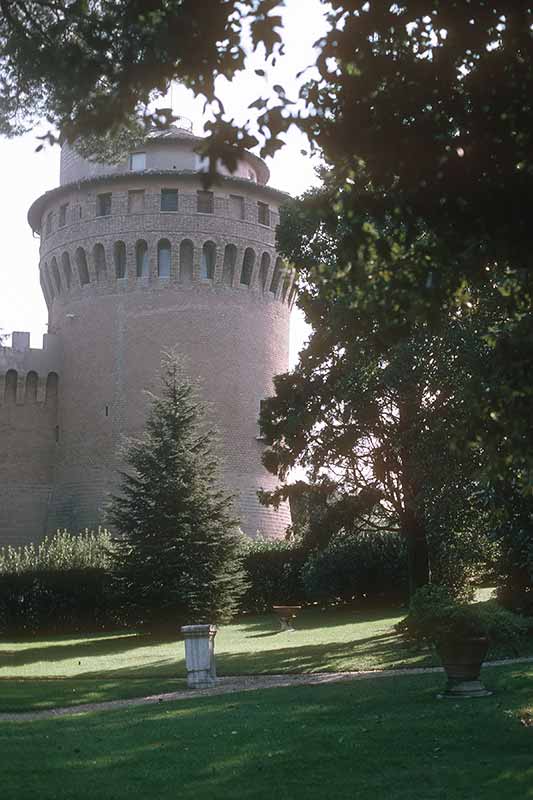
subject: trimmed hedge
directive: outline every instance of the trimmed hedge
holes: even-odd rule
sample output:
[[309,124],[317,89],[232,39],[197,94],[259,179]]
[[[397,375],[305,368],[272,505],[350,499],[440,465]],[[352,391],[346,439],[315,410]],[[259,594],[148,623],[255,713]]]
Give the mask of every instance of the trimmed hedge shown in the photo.
[[306,557],[305,551],[285,540],[259,539],[243,542],[243,564],[249,585],[241,603],[242,610],[260,613],[271,609],[271,605],[297,603],[302,601],[304,593],[301,581],[301,573]]
[[370,599],[376,601],[405,601],[408,595],[407,557],[405,542],[399,535],[382,533],[344,534],[333,539],[325,549],[310,556],[303,569],[302,581],[308,600],[327,602],[341,601],[346,602]]
[[0,633],[4,635],[90,631],[112,626],[116,623],[114,592],[110,567],[112,562],[111,539],[107,531],[101,530],[95,533],[87,531],[76,536],[61,530],[50,538],[45,538],[40,544],[0,550]]
[[[128,624],[120,611],[121,606],[113,576],[113,553],[111,536],[104,530],[74,535],[62,530],[38,545],[0,550],[0,634],[6,636],[45,633],[89,632]],[[365,600],[372,602],[393,602],[406,600],[407,594],[407,577],[405,545],[401,537],[385,534],[338,535],[323,551],[311,553],[300,545],[285,540],[243,539],[241,558],[247,576],[248,588],[241,602],[241,610],[261,613],[270,610],[273,605],[318,602],[324,604]]]
[[332,603],[368,600],[375,602],[404,602],[408,596],[407,559],[405,543],[398,535],[367,533],[337,536],[323,551],[310,552],[300,546],[284,540],[256,540],[246,545],[243,562],[250,585],[243,599],[242,610],[260,612],[268,610],[275,604],[311,602]]

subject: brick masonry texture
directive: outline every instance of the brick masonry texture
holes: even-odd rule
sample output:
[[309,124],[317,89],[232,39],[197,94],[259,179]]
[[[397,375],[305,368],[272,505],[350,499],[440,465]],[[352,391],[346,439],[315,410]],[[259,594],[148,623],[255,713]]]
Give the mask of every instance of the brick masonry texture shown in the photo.
[[[236,495],[236,512],[247,535],[281,536],[291,519],[287,505],[277,510],[260,506],[256,491],[273,488],[275,480],[261,465],[262,448],[257,421],[261,399],[273,392],[272,377],[287,370],[289,315],[293,300],[292,279],[275,253],[275,228],[283,195],[255,181],[266,180],[269,171],[250,155],[239,161],[238,178],[222,177],[213,188],[213,213],[197,213],[197,193],[203,189],[193,145],[199,140],[176,133],[174,141],[147,143],[147,171],[131,174],[126,162],[119,168],[95,170],[68,148],[62,155],[62,186],[39,199],[30,210],[30,224],[41,232],[40,280],[49,310],[49,331],[43,350],[28,350],[23,336],[15,337],[13,348],[0,348],[0,432],[4,455],[0,468],[0,545],[39,539],[45,532],[66,526],[74,530],[103,523],[108,495],[117,488],[118,470],[124,468],[120,453],[126,437],[141,433],[146,415],[147,390],[156,390],[161,351],[175,349],[184,357],[188,373],[199,382],[201,394],[208,403],[210,422],[219,430],[224,486]],[[158,246],[162,239],[171,244],[170,275],[158,277]],[[178,211],[161,212],[161,189],[178,189]],[[137,278],[138,241],[146,242],[148,273]],[[112,193],[111,214],[97,217],[97,194]],[[270,226],[258,223],[258,201],[270,205]],[[207,241],[215,256],[210,278],[202,252]],[[118,249],[125,251],[125,276],[117,262]],[[38,374],[38,391],[32,390],[36,378],[27,378],[29,372]],[[179,167],[172,173],[167,166],[175,160]],[[17,394],[13,396],[13,371],[17,380]],[[192,246],[192,272],[187,258]],[[85,258],[88,276],[79,265]],[[231,196],[242,197],[237,206]]]

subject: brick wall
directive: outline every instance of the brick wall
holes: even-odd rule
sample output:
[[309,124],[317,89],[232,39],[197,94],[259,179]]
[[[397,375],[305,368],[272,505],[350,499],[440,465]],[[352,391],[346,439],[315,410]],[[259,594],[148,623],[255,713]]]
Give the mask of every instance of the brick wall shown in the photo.
[[[79,173],[80,183],[61,187],[38,199],[29,212],[33,226],[41,229],[40,278],[49,311],[49,328],[58,343],[55,366],[60,376],[57,408],[10,408],[0,412],[11,465],[4,464],[4,507],[20,510],[18,522],[11,509],[0,518],[0,542],[25,538],[28,528],[34,526],[29,538],[63,525],[76,529],[105,522],[105,506],[110,492],[116,489],[124,439],[142,431],[146,412],[146,389],[156,389],[161,352],[174,347],[187,359],[189,373],[200,382],[202,397],[209,403],[209,421],[219,430],[224,486],[236,494],[236,511],[246,534],[280,536],[291,519],[287,505],[277,510],[260,507],[256,491],[275,487],[275,480],[261,465],[262,444],[257,423],[261,399],[273,392],[272,377],[288,369],[288,335],[292,276],[283,272],[275,250],[275,228],[283,195],[252,181],[221,178],[214,188],[213,214],[197,212],[197,192],[204,189],[199,174],[118,173],[107,177],[104,168],[98,177]],[[206,242],[214,242],[216,257],[213,279],[202,278],[202,248]],[[158,277],[158,244],[164,238],[171,244],[170,276]],[[183,277],[181,256],[183,240],[191,241],[194,251],[192,279]],[[148,276],[136,277],[136,247],[139,240],[147,242]],[[161,189],[178,189],[178,210],[161,213]],[[111,215],[97,217],[97,194],[112,193]],[[125,243],[126,275],[117,277],[115,259],[117,241]],[[236,247],[236,261],[232,280],[223,269],[227,246]],[[248,285],[240,283],[245,251],[255,259]],[[143,207],[130,214],[129,191],[144,191]],[[90,281],[83,286],[76,258],[83,249]],[[84,166],[69,153],[63,160],[63,175]],[[270,225],[259,224],[258,200],[270,206]],[[265,177],[269,173],[251,156],[246,161]],[[231,201],[230,194],[243,197],[242,204]],[[95,245],[100,246],[100,259],[95,258]],[[243,219],[235,218],[242,205]],[[38,441],[37,452],[29,444]]]

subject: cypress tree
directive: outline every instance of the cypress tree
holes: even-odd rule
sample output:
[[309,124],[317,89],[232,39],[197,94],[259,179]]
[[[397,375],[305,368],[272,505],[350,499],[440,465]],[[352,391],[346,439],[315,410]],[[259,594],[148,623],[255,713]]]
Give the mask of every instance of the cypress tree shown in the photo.
[[214,432],[206,428],[205,405],[200,401],[197,388],[184,374],[183,365],[173,353],[163,355],[161,367],[161,388],[158,396],[152,395],[144,433],[141,438],[130,440],[124,457],[130,470],[122,473],[121,494],[112,496],[108,516],[117,533],[116,577],[126,613],[130,620],[154,630],[173,629],[184,623],[225,622],[236,612],[245,584],[239,553],[241,536],[232,512],[232,498],[219,487],[219,462],[215,452]]

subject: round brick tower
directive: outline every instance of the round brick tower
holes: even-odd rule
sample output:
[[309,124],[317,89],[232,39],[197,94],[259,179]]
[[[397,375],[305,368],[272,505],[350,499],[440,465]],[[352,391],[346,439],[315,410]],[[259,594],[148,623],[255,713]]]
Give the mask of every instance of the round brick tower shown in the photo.
[[290,277],[275,252],[275,231],[284,194],[267,186],[269,171],[262,159],[245,152],[232,175],[220,165],[217,183],[204,191],[201,174],[206,166],[195,150],[201,140],[186,129],[175,127],[153,135],[123,163],[114,166],[90,163],[66,145],[61,152],[60,186],[37,199],[29,210],[29,225],[41,235],[40,266],[41,284],[49,312],[49,329],[60,342],[57,439],[53,487],[47,515],[47,530],[65,526],[75,530],[101,522],[107,495],[117,487],[120,446],[126,436],[139,434],[144,425],[147,400],[143,390],[156,388],[161,351],[176,348],[185,356],[191,376],[199,379],[203,396],[209,402],[211,419],[220,433],[224,486],[237,495],[236,512],[247,535],[281,536],[290,519],[288,508],[272,509],[260,506],[256,491],[276,484],[261,464],[262,445],[257,422],[261,399],[272,393],[272,377],[288,369],[289,314],[293,296]]

